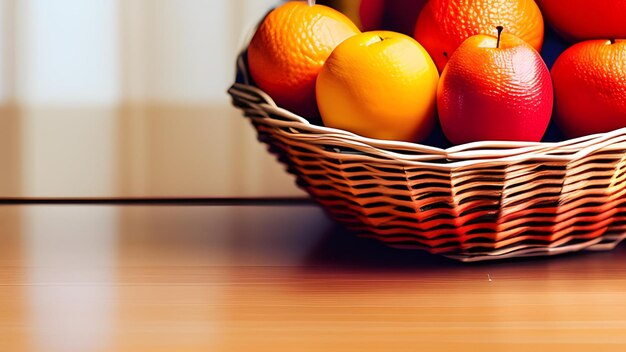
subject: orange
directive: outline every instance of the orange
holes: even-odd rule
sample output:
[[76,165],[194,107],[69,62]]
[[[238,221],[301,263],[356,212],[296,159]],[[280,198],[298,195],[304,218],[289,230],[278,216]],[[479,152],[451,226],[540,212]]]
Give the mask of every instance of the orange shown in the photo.
[[488,140],[529,141],[540,141],[549,123],[553,106],[553,87],[548,68],[537,51],[522,39],[508,33],[502,33],[500,41],[495,37],[481,34],[470,37],[459,46],[448,62],[442,74],[438,89],[437,97],[439,116],[444,134],[454,144]]
[[558,33],[566,39],[572,41],[578,41],[592,39],[598,39],[619,38],[626,39],[626,1],[622,0],[538,0],[537,2],[541,9],[547,23],[551,25]]
[[556,122],[567,137],[575,137],[597,133],[606,132],[626,126],[626,40],[618,40],[614,43],[608,40],[592,40],[576,44],[562,53],[555,63],[552,69],[552,74],[555,92]]
[[359,33],[358,29],[346,16],[335,10],[322,5],[309,6],[306,2],[291,1],[273,10],[263,21],[252,39],[248,49],[248,58],[250,74],[258,86],[272,97],[279,106],[306,117],[312,117],[317,115],[315,95],[315,81],[325,61],[336,46],[347,38]]
[[497,35],[496,26],[503,26],[505,32],[512,34],[526,41],[538,51],[540,51],[543,43],[544,26],[542,16],[538,7],[533,0],[431,0],[421,12],[416,25],[415,37],[428,51],[441,72],[449,58],[460,44],[466,39],[473,35],[480,34]]
[[326,62],[317,80],[317,96],[319,109],[325,125],[349,131],[370,138],[407,141],[419,141],[428,136],[435,122],[435,110],[436,92],[439,75],[434,63],[423,47],[410,37],[399,33],[384,31],[376,31],[359,34],[348,39],[336,48]]

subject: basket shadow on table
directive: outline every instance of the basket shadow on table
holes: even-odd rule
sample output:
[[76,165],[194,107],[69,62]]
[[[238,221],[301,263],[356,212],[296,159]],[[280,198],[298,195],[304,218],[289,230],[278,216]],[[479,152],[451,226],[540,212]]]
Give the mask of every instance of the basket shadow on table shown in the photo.
[[399,249],[390,247],[378,240],[356,236],[338,224],[334,224],[321,235],[319,241],[311,247],[303,262],[303,267],[329,268],[347,270],[383,271],[390,270],[394,271],[453,270],[478,268],[483,269],[493,267],[503,268],[561,266],[568,266],[570,262],[581,266],[586,262],[618,261],[622,262],[626,255],[626,244],[618,245],[613,251],[587,252],[575,252],[549,256],[513,258],[464,263],[422,250]]

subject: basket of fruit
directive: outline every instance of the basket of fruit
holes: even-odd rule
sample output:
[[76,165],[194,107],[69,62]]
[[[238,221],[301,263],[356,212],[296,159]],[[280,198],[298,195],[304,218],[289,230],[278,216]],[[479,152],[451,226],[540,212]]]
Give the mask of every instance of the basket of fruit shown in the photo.
[[[245,52],[238,59],[238,79],[229,91],[234,105],[243,111],[257,131],[258,137],[306,190],[334,219],[358,235],[376,238],[393,247],[422,249],[463,261],[549,255],[576,251],[611,249],[626,236],[626,41],[613,38],[626,38],[626,2],[610,2],[602,14],[588,12],[582,0],[567,2],[573,11],[557,15],[559,0],[540,0],[541,8],[532,0],[421,0],[413,37],[390,31],[362,32],[342,13],[324,6],[290,1],[271,11],[261,23]],[[540,53],[544,38],[544,16],[559,34],[574,43],[559,55],[550,72]],[[594,28],[579,28],[576,16],[597,17]],[[566,137],[549,139],[544,136],[552,128]]]

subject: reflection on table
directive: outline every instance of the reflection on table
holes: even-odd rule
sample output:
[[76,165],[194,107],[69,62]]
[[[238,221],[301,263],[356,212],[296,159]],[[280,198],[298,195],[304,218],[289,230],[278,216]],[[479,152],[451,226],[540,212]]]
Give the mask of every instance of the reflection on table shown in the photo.
[[315,205],[253,207],[101,206],[6,206],[0,208],[0,351],[222,351],[429,350],[526,351],[543,346],[573,350],[622,350],[626,344],[626,304],[623,297],[626,290],[626,249],[622,246],[611,252],[569,255],[547,259],[519,260],[477,264],[461,264],[424,253],[385,248],[376,241],[356,238],[333,225]]

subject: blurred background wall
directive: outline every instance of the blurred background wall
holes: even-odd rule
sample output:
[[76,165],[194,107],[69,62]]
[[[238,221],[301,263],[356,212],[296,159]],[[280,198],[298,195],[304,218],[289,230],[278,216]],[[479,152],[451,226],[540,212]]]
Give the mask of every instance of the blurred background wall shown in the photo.
[[4,0],[0,0],[0,49],[2,53],[0,57],[0,101],[4,103],[13,101],[35,105],[108,105],[131,102],[142,103],[150,102],[184,104],[224,104],[228,102],[225,91],[232,80],[235,55],[243,43],[244,36],[277,0]]
[[226,91],[233,81],[235,57],[257,21],[278,1],[267,0],[0,0],[0,166],[0,196],[50,197],[61,196],[236,196],[300,195],[292,180],[255,139],[252,129],[238,111],[232,109]]

